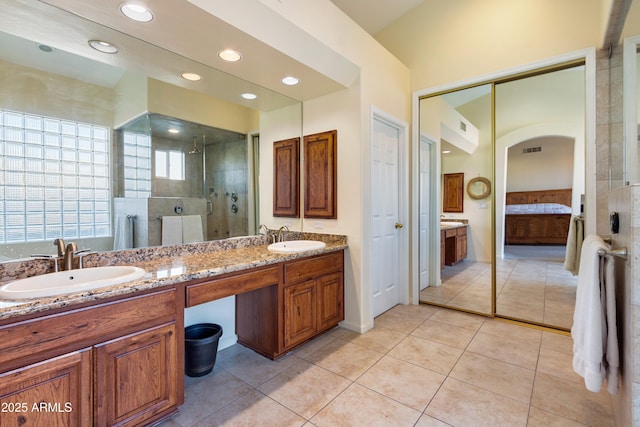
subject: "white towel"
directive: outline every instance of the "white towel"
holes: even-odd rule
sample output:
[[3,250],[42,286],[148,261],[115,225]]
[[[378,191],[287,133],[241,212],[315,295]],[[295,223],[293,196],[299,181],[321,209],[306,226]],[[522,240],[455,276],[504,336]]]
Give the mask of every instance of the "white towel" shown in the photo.
[[202,217],[199,215],[186,215],[182,217],[182,243],[195,243],[203,241],[203,236]]
[[178,216],[162,216],[162,245],[172,245],[181,244],[183,239],[182,232],[182,217]]
[[130,220],[128,219],[126,214],[117,215],[115,224],[113,250],[121,250],[133,248],[133,231]]
[[600,256],[598,251],[611,249],[599,236],[589,235],[584,241],[581,253],[574,317],[571,332],[574,343],[573,348],[573,370],[583,377],[587,389],[593,392],[598,392],[601,387],[603,380],[607,380],[609,393],[614,394],[618,393],[619,355],[616,325],[614,265],[614,259],[610,256]]
[[574,275],[579,274],[581,251],[584,239],[584,227],[583,218],[578,216],[574,216],[571,218],[566,247],[566,254],[564,264],[564,268]]

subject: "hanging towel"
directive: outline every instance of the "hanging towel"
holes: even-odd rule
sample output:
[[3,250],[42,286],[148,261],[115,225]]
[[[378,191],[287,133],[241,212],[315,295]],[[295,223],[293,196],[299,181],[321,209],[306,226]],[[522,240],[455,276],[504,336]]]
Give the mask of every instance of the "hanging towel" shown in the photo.
[[133,230],[130,222],[126,214],[116,215],[114,236],[113,250],[121,250],[133,248]]
[[178,216],[162,216],[162,245],[174,245],[182,243],[182,217]]
[[182,243],[195,243],[203,241],[203,236],[202,217],[199,215],[186,215],[182,217]]
[[600,256],[598,251],[603,250],[607,251],[611,248],[599,236],[589,235],[584,241],[581,252],[574,317],[571,332],[573,340],[573,370],[583,377],[587,389],[593,392],[598,392],[603,382],[606,378],[609,394],[618,394],[619,364],[619,355],[616,323],[614,265],[614,259],[610,256]]
[[566,247],[566,254],[564,264],[564,268],[574,275],[579,274],[581,251],[584,239],[584,224],[583,217],[579,216],[574,216],[571,218]]

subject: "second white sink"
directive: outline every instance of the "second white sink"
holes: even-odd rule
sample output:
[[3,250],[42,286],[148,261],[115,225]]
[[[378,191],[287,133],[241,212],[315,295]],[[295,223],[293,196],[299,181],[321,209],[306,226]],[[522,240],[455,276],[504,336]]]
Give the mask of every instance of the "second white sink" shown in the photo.
[[306,240],[293,240],[291,241],[285,241],[271,244],[266,248],[270,251],[276,253],[296,253],[325,248],[326,244],[322,241]]
[[46,297],[68,294],[120,284],[140,279],[146,274],[145,270],[134,266],[105,266],[100,267],[80,269],[50,273],[13,281],[0,287],[0,299],[10,300]]
[[461,222],[449,221],[441,221],[440,224],[441,227],[450,227],[463,225],[465,224]]

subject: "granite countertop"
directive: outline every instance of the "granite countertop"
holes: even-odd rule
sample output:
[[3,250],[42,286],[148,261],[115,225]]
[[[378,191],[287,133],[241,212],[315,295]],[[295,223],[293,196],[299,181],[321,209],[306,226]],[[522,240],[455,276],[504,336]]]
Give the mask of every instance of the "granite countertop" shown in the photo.
[[118,257],[114,256],[110,257],[103,256],[95,261],[96,265],[87,266],[108,265],[134,265],[144,269],[146,273],[144,277],[137,281],[71,294],[27,300],[0,300],[0,321],[16,317],[113,297],[124,295],[175,284],[278,263],[299,258],[342,250],[348,248],[345,236],[325,235],[314,234],[306,237],[308,239],[323,240],[326,244],[325,248],[298,253],[288,254],[273,253],[267,250],[268,244],[254,239],[247,246],[243,245],[240,239],[227,239],[221,241],[171,247],[159,247],[155,249],[158,256],[149,256],[153,249],[131,250]]

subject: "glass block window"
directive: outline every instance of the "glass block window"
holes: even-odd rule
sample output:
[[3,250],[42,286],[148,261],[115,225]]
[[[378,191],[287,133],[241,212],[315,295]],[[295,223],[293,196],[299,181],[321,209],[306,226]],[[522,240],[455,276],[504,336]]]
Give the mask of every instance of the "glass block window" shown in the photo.
[[0,243],[20,243],[52,240],[59,237],[68,238],[111,237],[110,168],[110,130],[106,127],[5,110],[0,110]]
[[125,131],[123,135],[124,181],[124,196],[129,197],[146,198],[151,197],[151,139],[150,135],[140,133]]

